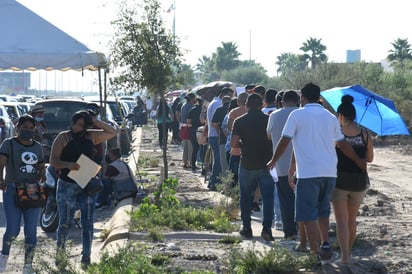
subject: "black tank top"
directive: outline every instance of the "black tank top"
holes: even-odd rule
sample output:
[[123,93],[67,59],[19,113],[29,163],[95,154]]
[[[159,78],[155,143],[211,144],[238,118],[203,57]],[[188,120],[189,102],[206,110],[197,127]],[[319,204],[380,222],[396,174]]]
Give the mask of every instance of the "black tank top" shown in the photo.
[[[61,156],[61,160],[63,161],[76,162],[82,153],[87,156],[94,161],[94,145],[91,139],[88,138],[87,135],[75,136],[69,133],[71,139],[63,149]],[[60,169],[60,178],[64,180],[73,183],[77,183],[66,175],[71,171],[66,168]]]
[[[362,129],[361,131],[358,135],[354,136],[346,136],[345,134],[345,139],[353,148],[356,153],[361,159],[365,159],[367,150],[367,143],[364,139],[364,135]],[[356,165],[356,163],[346,156],[344,154],[337,146],[336,150],[338,158],[338,163],[337,168],[338,172],[346,172],[359,173],[363,173],[361,169]]]

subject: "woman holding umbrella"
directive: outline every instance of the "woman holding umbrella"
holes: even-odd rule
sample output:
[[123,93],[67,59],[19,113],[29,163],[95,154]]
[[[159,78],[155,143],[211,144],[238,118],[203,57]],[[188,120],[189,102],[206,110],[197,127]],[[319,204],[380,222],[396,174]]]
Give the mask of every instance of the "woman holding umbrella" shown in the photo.
[[[360,205],[362,202],[369,183],[368,175],[361,170],[352,160],[345,156],[338,146],[336,149],[338,157],[338,167],[337,165],[338,174],[336,182],[336,187],[332,194],[331,198],[336,219],[337,229],[337,237],[342,255],[340,263],[345,264],[349,264],[351,260],[351,250],[356,238],[356,218]],[[359,157],[370,163],[373,161],[373,144],[372,139],[367,130],[359,127],[354,121],[356,116],[356,112],[352,103],[354,99],[351,95],[344,95],[341,100],[342,102],[337,111],[342,133],[344,134],[346,141],[350,143]]]

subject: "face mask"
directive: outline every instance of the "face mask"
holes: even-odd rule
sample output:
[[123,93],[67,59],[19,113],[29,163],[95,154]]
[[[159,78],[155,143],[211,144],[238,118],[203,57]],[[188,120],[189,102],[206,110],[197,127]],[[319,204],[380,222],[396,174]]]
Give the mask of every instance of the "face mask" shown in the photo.
[[34,131],[33,130],[21,129],[20,130],[19,137],[23,140],[28,140],[33,139],[34,135]]
[[39,122],[43,121],[43,117],[34,117],[37,122]]

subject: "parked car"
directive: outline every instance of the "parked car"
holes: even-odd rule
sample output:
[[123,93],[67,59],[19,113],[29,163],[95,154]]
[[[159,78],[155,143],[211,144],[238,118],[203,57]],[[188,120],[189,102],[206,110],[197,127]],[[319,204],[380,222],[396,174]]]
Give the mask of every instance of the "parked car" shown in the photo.
[[12,102],[6,101],[8,102],[1,102],[0,100],[0,105],[4,106],[10,118],[13,122],[15,124],[16,124],[20,116],[26,113],[26,107],[21,104],[23,103],[19,102]]
[[4,141],[3,140],[12,136],[14,136],[14,125],[8,114],[8,113],[5,107],[1,105],[0,106],[0,142]]
[[[40,104],[45,108],[44,119],[47,129],[43,136],[45,144],[51,146],[56,136],[62,131],[69,129],[72,117],[74,113],[80,110],[85,110],[89,108],[88,105],[92,103],[92,102],[79,99],[48,99],[44,100],[41,100],[35,103],[35,105]],[[107,122],[117,129],[118,135],[107,142],[107,148],[117,147],[121,144],[119,143],[120,137],[120,129],[117,124],[112,118],[112,114],[111,113],[109,108],[106,112]]]
[[[129,115],[125,107],[114,97],[107,97],[105,103],[110,109],[113,115],[113,117],[119,127],[121,132],[120,137],[120,148],[123,155],[128,155],[130,152],[130,141],[132,133],[133,128],[132,127],[132,115]],[[100,105],[100,98],[97,96],[85,96],[84,99],[88,101],[94,102]]]

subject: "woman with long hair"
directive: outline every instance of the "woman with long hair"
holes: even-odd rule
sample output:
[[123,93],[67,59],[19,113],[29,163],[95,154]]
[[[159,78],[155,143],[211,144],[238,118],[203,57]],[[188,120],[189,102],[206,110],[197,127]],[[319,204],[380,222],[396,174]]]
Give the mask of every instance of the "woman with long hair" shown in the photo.
[[[369,183],[368,176],[350,159],[341,151],[339,147],[336,147],[338,158],[338,174],[336,182],[336,186],[331,198],[335,215],[337,227],[337,238],[340,248],[342,257],[339,263],[348,264],[351,262],[351,250],[356,238],[356,217]],[[355,123],[356,111],[352,103],[354,99],[349,95],[343,95],[341,104],[337,110],[339,122],[346,141],[351,144],[357,155],[369,163],[373,161],[373,144],[371,136],[368,131],[360,127]]]
[[73,116],[71,122],[70,129],[62,132],[57,136],[52,145],[50,160],[50,164],[55,168],[60,170],[59,178],[57,182],[57,199],[59,215],[59,224],[57,232],[57,248],[56,265],[60,268],[64,267],[64,263],[66,254],[65,247],[66,242],[70,230],[73,225],[75,211],[79,206],[81,214],[82,244],[82,257],[81,262],[83,267],[87,267],[90,263],[91,250],[93,235],[94,212],[96,199],[96,194],[90,195],[83,191],[82,187],[67,175],[72,170],[79,170],[80,166],[76,162],[82,154],[95,161],[95,145],[106,141],[116,136],[116,130],[108,124],[98,119],[95,114],[84,110],[76,112]]

